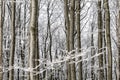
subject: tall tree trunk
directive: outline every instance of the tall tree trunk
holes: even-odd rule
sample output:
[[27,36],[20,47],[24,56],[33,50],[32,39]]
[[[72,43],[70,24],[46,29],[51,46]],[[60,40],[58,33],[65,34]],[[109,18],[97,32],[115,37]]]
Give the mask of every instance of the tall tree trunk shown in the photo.
[[52,56],[51,52],[52,46],[52,38],[51,31],[50,18],[50,11],[49,13],[50,9],[50,2],[48,2],[47,13],[47,21],[48,19],[47,24],[48,31],[49,43],[49,48],[50,60],[52,63]]
[[[69,52],[70,51],[69,44],[69,37],[70,31],[69,18],[69,11],[68,0],[64,0],[64,13],[65,21],[66,35],[66,43],[67,51]],[[69,61],[67,61],[67,79],[70,80],[71,80],[71,76],[70,69]]]
[[[94,56],[95,55],[94,42],[94,35],[93,34],[94,30],[94,26],[95,26],[93,22],[91,25],[91,34],[92,32],[91,37],[91,56]],[[96,59],[92,58],[91,63],[91,80],[95,80],[95,76],[94,67],[93,67],[95,64],[95,60]]]
[[118,53],[117,66],[117,80],[120,80],[120,12],[119,15],[119,20],[118,25],[119,23],[118,28],[117,34],[118,36],[117,35],[118,42],[117,43]]
[[[77,45],[79,55],[81,52],[80,48],[81,50],[81,33],[80,29],[81,31],[80,22],[80,1],[82,0],[76,0],[76,19],[77,33]],[[78,76],[78,80],[82,80],[83,79],[82,76],[82,61],[78,63],[78,74],[79,72]],[[82,56],[80,56],[78,60],[81,60],[82,58]]]
[[[102,53],[102,17],[101,4],[101,0],[98,0],[98,54],[101,53]],[[103,80],[104,79],[104,75],[103,64],[103,54],[102,54],[98,56],[99,60],[99,80]]]
[[66,42],[68,52],[69,50],[69,32],[70,34],[69,25],[70,27],[69,22],[69,11],[68,0],[64,0],[64,12],[65,22],[66,34],[66,39],[67,37]]
[[[51,30],[50,17],[50,1],[48,2],[47,11],[47,25],[48,31],[49,43],[49,48],[48,46],[49,50],[50,60],[52,63],[52,37]],[[50,80],[53,80],[53,77],[52,68],[50,71],[52,74],[50,76]]]
[[29,63],[31,71],[30,74],[30,80],[35,80],[36,75],[35,77],[34,73],[34,69],[32,68],[35,68],[35,55],[37,55],[37,50],[36,52],[37,44],[37,28],[38,30],[37,26],[38,28],[37,23],[38,18],[36,17],[38,17],[37,14],[38,8],[37,10],[38,5],[37,7],[38,0],[31,0],[31,15],[30,28],[30,65]]
[[0,0],[0,80],[2,80],[2,74],[3,76],[2,72],[3,74],[2,67],[2,34],[3,36],[2,31],[3,30],[2,23],[3,25],[2,20],[2,0]]
[[[44,47],[44,60],[45,58],[44,67],[43,69],[45,69],[47,65],[46,62],[47,64],[47,53],[46,49],[47,43],[46,44],[48,37],[48,33],[47,31],[47,36],[45,38],[44,44],[45,42]],[[43,73],[43,79],[47,78],[47,71],[46,69]]]
[[104,29],[103,36],[103,46],[104,50],[103,48],[104,56],[104,79],[107,80],[107,69],[106,65],[107,65],[106,52],[106,43],[105,30],[105,11],[103,15],[104,16],[103,19],[103,31]]
[[9,80],[14,80],[14,61],[15,47],[15,13],[16,9],[15,11],[16,7],[16,3],[14,2],[17,0],[12,0],[12,15],[11,28],[11,45],[10,54],[9,67],[10,71],[9,72]]
[[[75,21],[75,0],[70,0],[70,35],[69,39],[70,51],[74,50],[74,33],[75,23],[74,19]],[[71,65],[71,80],[76,80],[76,74],[75,63],[71,63],[70,67]],[[71,62],[76,60],[74,59],[72,59]],[[71,53],[74,55],[75,55],[75,53]]]
[[111,42],[110,29],[110,17],[109,4],[108,0],[104,0],[104,4],[105,14],[105,20],[106,34],[106,42],[107,50],[108,56],[107,54],[108,58],[107,57],[108,61],[108,64],[107,69],[108,67],[107,74],[107,78],[108,80],[112,80],[112,53]]
[[[22,33],[20,30],[22,26],[21,25],[21,2],[20,4],[20,8],[18,10],[19,14],[18,15],[18,19],[16,23],[17,24],[19,28],[17,29],[19,29],[18,33],[20,33],[17,35],[21,37]],[[23,56],[22,55],[22,50],[23,52],[22,48],[20,48],[17,54],[17,56],[18,60],[17,65],[20,66],[20,59],[19,61],[20,57],[19,55]],[[17,80],[20,80],[20,69],[17,69]],[[21,39],[17,42],[19,42],[18,46],[22,45],[21,44]],[[23,59],[22,58],[22,60],[23,60]]]
[[118,0],[117,1],[119,10],[118,13],[118,19],[117,32],[117,40],[118,38],[117,43],[118,53],[117,66],[117,80],[120,80],[120,1]]
[[39,80],[40,76],[39,71],[40,67],[39,66],[38,67],[40,58],[39,55],[39,35],[38,30],[39,32],[38,28],[39,30],[38,26],[38,22],[39,14],[39,7],[37,3],[37,11],[38,9],[37,13],[36,17],[37,15],[36,27],[37,25],[36,30],[37,28],[36,33],[36,39],[37,37],[36,41],[37,45],[36,46],[36,51],[37,51],[35,56],[36,62],[35,60],[35,65],[37,68],[36,67],[36,72],[38,72],[36,75],[36,80]]

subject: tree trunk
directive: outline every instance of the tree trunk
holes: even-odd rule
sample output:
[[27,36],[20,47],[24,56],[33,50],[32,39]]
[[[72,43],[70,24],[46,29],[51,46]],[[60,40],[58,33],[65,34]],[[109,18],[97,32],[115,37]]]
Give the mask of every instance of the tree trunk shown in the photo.
[[[44,68],[42,69],[45,69],[47,65],[46,62],[47,64],[47,53],[46,49],[47,43],[46,44],[48,37],[48,33],[47,31],[47,36],[45,37],[44,46],[44,54],[43,52],[44,56],[44,60],[45,58],[44,64]],[[47,78],[47,71],[46,69],[43,73],[43,79]]]
[[[37,25],[36,30],[37,28],[36,33],[36,39],[37,37],[36,42],[36,52],[37,50],[35,57],[36,61],[35,62],[35,66],[38,68],[36,68],[36,72],[38,72],[36,75],[36,80],[39,80],[40,76],[39,69],[41,68],[37,65],[39,65],[39,59],[40,61],[39,52],[39,35],[38,30],[39,32],[38,28],[39,30],[38,26],[38,22],[39,14],[39,7],[37,3],[36,7],[37,5],[37,11],[38,9],[37,13],[36,17],[37,15],[36,27]],[[37,67],[37,66],[38,66],[39,67]]]
[[3,25],[2,20],[2,0],[0,0],[0,80],[2,80],[3,71],[2,70],[2,34],[3,36],[2,31],[3,30],[2,23]]
[[52,52],[51,54],[52,46],[52,38],[51,31],[50,18],[50,12],[49,14],[50,8],[50,2],[48,2],[47,13],[47,21],[48,19],[47,24],[48,31],[49,43],[49,48],[50,60],[52,63]]
[[[80,29],[81,31],[80,22],[80,0],[76,0],[76,19],[77,33],[77,45],[79,55],[81,52],[81,49],[80,51],[81,47],[81,33]],[[82,76],[82,61],[78,63],[78,80],[82,80],[83,79]],[[78,60],[81,60],[82,58],[82,56],[80,56]]]
[[118,0],[117,1],[119,10],[118,13],[118,19],[117,32],[117,43],[118,53],[117,66],[117,80],[120,80],[120,1]]
[[34,69],[32,68],[35,68],[36,64],[35,66],[35,55],[37,55],[37,50],[36,52],[37,44],[37,28],[38,30],[37,26],[38,28],[37,23],[38,18],[36,17],[38,17],[37,14],[38,8],[37,10],[38,5],[37,7],[38,0],[31,0],[31,15],[30,28],[30,70],[31,68],[30,75],[30,80],[35,80],[35,76],[36,77],[34,73]]
[[[91,25],[91,34],[92,32],[91,37],[91,57],[93,57],[95,55],[94,42],[94,35],[93,34],[94,30],[94,26],[95,26],[93,22]],[[95,64],[95,58],[92,58],[91,60],[91,80],[95,80],[95,76],[94,67],[93,67]]]
[[[19,28],[17,29],[19,29],[18,33],[20,33],[17,35],[21,37],[22,33],[20,30],[22,26],[21,25],[21,2],[20,4],[20,8],[18,10],[19,13],[17,19],[18,19],[16,23]],[[23,47],[19,48],[19,50],[17,54],[17,56],[18,60],[17,65],[20,66],[20,60],[19,59],[21,54],[21,58],[23,61],[22,56],[23,52],[22,48]],[[18,69],[17,70],[17,80],[20,80],[20,71],[22,70]],[[18,47],[21,43],[21,39],[20,41],[17,42],[19,42]],[[17,40],[16,39],[16,41],[17,41]],[[22,75],[23,75],[23,74],[22,73]]]
[[[69,18],[69,11],[68,0],[64,0],[64,13],[65,21],[66,35],[66,43],[67,51],[69,52],[70,51],[69,44],[69,37],[70,31]],[[71,76],[70,69],[69,61],[67,61],[67,79],[70,80],[71,80]]]
[[[102,53],[102,17],[101,4],[101,0],[99,0],[98,3],[98,54],[101,53]],[[102,54],[98,56],[99,60],[99,71],[98,69],[99,73],[99,80],[103,80],[104,79],[104,75],[103,62],[103,54]]]
[[[50,2],[49,0],[47,7],[47,24],[48,32],[49,42],[49,46],[48,49],[49,47],[48,51],[49,49],[50,60],[52,63],[52,37],[51,30],[50,17]],[[50,74],[51,72],[50,79],[51,80],[53,80],[53,72],[51,68],[50,70]]]
[[[69,41],[70,51],[74,50],[74,33],[75,23],[74,19],[75,21],[75,0],[70,0],[70,34]],[[76,80],[76,74],[75,63],[72,63],[70,64],[71,70],[71,80]],[[73,61],[74,62],[75,60],[76,59],[72,59],[71,62]],[[74,55],[75,55],[75,53],[71,53]]]
[[15,11],[16,7],[16,3],[14,2],[17,0],[12,0],[12,16],[11,29],[11,45],[10,54],[9,67],[10,71],[9,72],[9,80],[14,80],[14,61],[15,47],[15,13],[16,9]]
[[105,20],[106,34],[106,42],[107,50],[108,56],[107,54],[108,58],[107,57],[108,61],[108,64],[107,69],[108,67],[107,74],[107,78],[108,80],[112,80],[112,53],[111,42],[110,29],[110,17],[109,4],[108,0],[104,0],[104,4],[105,14]]
[[104,50],[103,48],[104,56],[104,79],[107,80],[107,69],[106,65],[107,65],[106,52],[106,43],[105,30],[105,13],[102,15],[104,16],[103,19],[104,17],[103,21],[104,19],[103,24],[103,31],[104,29],[103,36],[103,44]]

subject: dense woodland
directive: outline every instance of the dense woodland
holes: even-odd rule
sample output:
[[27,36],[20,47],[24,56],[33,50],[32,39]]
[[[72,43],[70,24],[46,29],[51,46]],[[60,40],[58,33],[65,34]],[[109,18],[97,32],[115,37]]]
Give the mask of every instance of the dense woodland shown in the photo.
[[120,0],[0,0],[0,80],[120,80]]

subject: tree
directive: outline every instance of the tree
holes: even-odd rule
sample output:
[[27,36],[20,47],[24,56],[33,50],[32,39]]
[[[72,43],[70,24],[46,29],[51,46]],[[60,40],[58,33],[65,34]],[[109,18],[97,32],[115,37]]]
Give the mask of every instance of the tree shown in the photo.
[[[92,22],[91,25],[91,34],[92,32],[91,37],[91,56],[94,56],[95,54],[94,41],[94,33],[93,35],[95,24],[94,26],[94,22]],[[94,68],[93,67],[95,63],[95,59],[93,57],[91,60],[91,80],[94,80],[95,79],[95,75]]]
[[117,80],[120,80],[120,1],[118,0],[117,1],[119,10],[118,13],[118,21],[117,25],[118,23],[117,28],[117,44],[118,54],[118,58],[117,61],[118,59],[117,66]]
[[[48,48],[50,59],[51,63],[52,61],[52,40],[51,27],[51,23],[50,18],[51,20],[51,16],[52,12],[50,15],[50,5],[51,1],[48,1],[47,8],[47,32],[49,40],[49,44]],[[52,74],[53,76],[52,70],[51,68],[50,73],[51,71],[50,80],[54,79],[53,78]]]
[[108,58],[107,57],[108,61],[107,59],[108,63],[107,69],[108,67],[107,74],[107,78],[108,80],[112,80],[112,55],[111,42],[110,28],[110,17],[109,4],[108,0],[104,0],[104,4],[102,5],[104,5],[105,15],[105,20],[106,34],[106,42],[107,50],[108,56],[107,54]]
[[[38,68],[36,68],[36,72],[39,72],[39,71],[40,67],[37,65],[41,64],[39,62],[40,57],[38,56],[40,56],[39,53],[39,30],[38,25],[39,23],[38,22],[39,18],[38,20],[39,16],[39,5],[37,3],[36,7],[37,5],[37,13],[36,17],[37,15],[36,26],[37,26],[36,29],[36,52],[35,57],[36,61],[35,62],[35,66]],[[36,74],[36,80],[39,80],[40,76],[40,74],[38,74],[40,73]],[[39,0],[38,3],[40,3]],[[37,67],[37,66],[38,66],[39,67]]]
[[2,23],[3,25],[2,20],[2,0],[0,0],[0,80],[2,80],[2,74],[3,76],[2,71],[3,73],[2,68],[2,36],[3,36],[2,32],[3,28],[2,30]]
[[[80,20],[80,4],[81,0],[76,0],[76,19],[77,33],[77,45],[79,55],[81,52],[81,33],[80,29],[81,31]],[[83,79],[82,76],[82,61],[78,63],[78,69],[79,75],[78,76],[78,80],[82,80]],[[80,56],[79,59],[80,61],[82,58],[82,56]]]
[[38,9],[37,6],[38,8],[38,0],[31,0],[31,15],[30,28],[30,63],[29,63],[31,71],[30,74],[30,80],[35,80],[36,78],[35,77],[37,76],[34,76],[34,71],[33,71],[36,65],[34,64],[36,63],[35,60],[35,55],[37,55],[37,50],[36,52],[37,44],[37,35],[36,37],[37,33],[37,28],[38,30],[37,26],[38,28],[37,23],[38,17],[37,19],[38,15],[37,17],[38,11],[37,13]]
[[[75,21],[75,0],[70,0],[70,34],[69,41],[70,51],[74,50],[74,35]],[[71,67],[70,65],[71,69],[71,80],[76,80],[76,74],[75,63],[71,63]],[[75,61],[75,59],[70,60],[73,61]],[[76,55],[74,53],[71,54]]]
[[17,0],[12,0],[12,11],[11,9],[12,13],[11,28],[11,45],[10,54],[9,67],[11,70],[9,72],[9,80],[14,80],[14,61],[15,47],[15,13],[16,5],[15,1]]
[[[69,36],[70,32],[70,26],[69,15],[69,11],[68,0],[64,0],[64,15],[65,21],[66,35],[66,43],[67,51],[69,52],[70,51],[69,44],[69,40],[70,34]],[[71,75],[69,62],[68,60],[67,67],[67,79],[70,80],[71,79]]]
[[[101,53],[102,53],[102,17],[101,4],[101,0],[98,0],[98,54]],[[99,55],[98,59],[99,57],[99,80],[103,80],[104,78],[104,69],[102,69],[103,67],[103,54]]]
[[103,34],[103,46],[104,50],[103,48],[104,56],[104,61],[105,69],[104,67],[105,72],[104,70],[104,75],[105,77],[103,78],[107,80],[107,69],[106,65],[107,65],[106,52],[106,39],[105,35],[106,37],[105,32],[105,28],[106,30],[105,25],[105,11],[103,14],[103,31],[104,29]]

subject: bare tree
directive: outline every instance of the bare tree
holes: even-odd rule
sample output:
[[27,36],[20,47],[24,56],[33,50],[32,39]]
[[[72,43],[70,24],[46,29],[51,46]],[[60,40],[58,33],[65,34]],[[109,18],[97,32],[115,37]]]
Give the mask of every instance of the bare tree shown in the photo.
[[[66,35],[66,43],[67,51],[69,52],[70,51],[69,44],[69,40],[70,28],[69,15],[69,8],[68,3],[69,5],[68,0],[64,0],[64,15],[65,21]],[[69,62],[68,60],[67,67],[67,79],[70,80],[71,79],[71,75]]]
[[37,26],[38,28],[37,23],[38,17],[37,19],[38,15],[37,17],[38,11],[37,13],[38,9],[37,7],[38,7],[37,3],[38,5],[38,0],[31,0],[31,15],[30,28],[30,65],[29,63],[31,71],[30,74],[30,80],[35,80],[36,78],[36,77],[34,73],[34,69],[36,65],[35,64],[35,55],[37,55],[37,50],[36,52],[37,44],[37,35],[36,37],[37,33],[37,28],[38,30]]
[[[102,13],[101,4],[101,0],[98,0],[98,54],[101,53],[102,53]],[[104,75],[103,62],[103,54],[99,55],[98,59],[99,57],[99,80],[103,80],[104,79]]]
[[110,28],[110,16],[109,5],[109,1],[108,0],[104,0],[104,4],[102,5],[104,5],[105,15],[105,20],[106,34],[106,42],[107,50],[108,56],[107,54],[108,58],[108,64],[107,69],[108,67],[107,74],[107,78],[108,80],[112,80],[112,54],[111,41]]
[[2,30],[2,23],[3,25],[2,20],[2,0],[0,0],[0,80],[2,80],[2,74],[3,76],[2,72],[3,74],[2,67],[2,36],[3,36],[2,32],[3,28]]
[[[70,0],[70,35],[69,39],[70,51],[74,50],[74,35],[75,21],[75,0]],[[76,74],[75,63],[72,63],[71,66],[71,80],[76,80]],[[75,61],[75,59],[70,60],[73,61]],[[74,53],[71,54],[76,55]]]
[[[49,51],[50,60],[52,63],[52,50],[51,52],[52,48],[52,37],[51,30],[51,26],[50,22],[51,24],[50,19],[51,19],[50,14],[50,1],[48,1],[47,10],[47,30],[49,41],[49,47],[48,51]],[[54,74],[52,74],[51,73],[50,80],[54,79],[53,78],[52,75]],[[52,73],[52,70],[50,70],[51,72]]]
[[107,79],[107,69],[106,64],[107,66],[107,61],[106,56],[107,58],[106,53],[106,39],[105,35],[106,37],[105,31],[106,27],[105,29],[105,11],[103,14],[103,46],[104,50],[103,48],[104,56],[103,54],[104,58],[104,68],[105,66],[104,71],[104,79],[108,80]]
[[118,0],[117,1],[119,10],[118,13],[118,21],[117,25],[118,23],[117,28],[117,44],[118,54],[118,58],[117,61],[118,59],[117,66],[117,80],[120,80],[120,1]]
[[12,0],[12,7],[11,12],[12,10],[12,16],[11,29],[11,47],[10,54],[9,67],[11,70],[9,72],[9,80],[14,80],[14,61],[15,47],[15,13],[16,5],[15,1],[17,0]]
[[[37,74],[36,75],[36,80],[39,80],[40,76],[39,71],[40,67],[39,66],[40,62],[39,64],[40,57],[39,53],[40,55],[39,48],[39,30],[38,26],[39,14],[39,5],[37,3],[36,7],[37,5],[37,13],[36,17],[37,15],[36,26],[37,26],[36,29],[36,52],[35,57],[36,61],[35,62],[35,66],[37,66],[36,71],[37,72],[39,73]],[[38,2],[39,4],[39,1]]]
[[[94,56],[95,54],[94,41],[94,33],[93,35],[94,29],[94,25],[95,27],[94,22],[92,22],[91,25],[91,34],[92,32],[91,37],[91,56]],[[91,80],[94,80],[95,78],[95,74],[93,65],[94,67],[95,64],[95,60],[96,59],[92,58],[91,63]]]
[[[80,14],[81,10],[80,12],[81,8],[80,10],[80,4],[81,0],[76,0],[76,19],[77,33],[77,43],[78,53],[81,53],[81,32],[80,19]],[[82,76],[82,61],[78,63],[78,72],[79,72],[78,76],[78,80],[82,80],[83,79]],[[78,60],[82,60],[82,56],[80,56]]]

